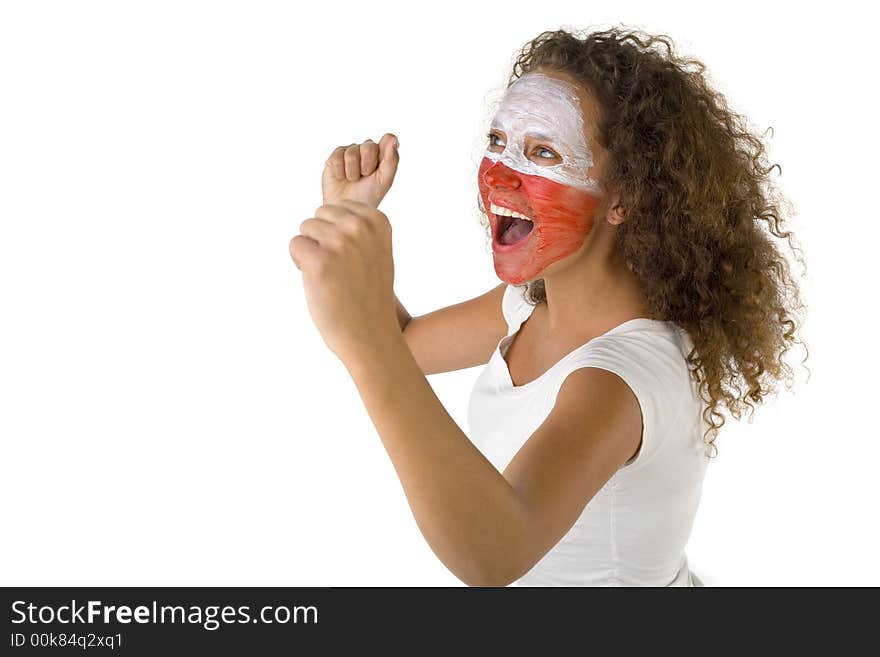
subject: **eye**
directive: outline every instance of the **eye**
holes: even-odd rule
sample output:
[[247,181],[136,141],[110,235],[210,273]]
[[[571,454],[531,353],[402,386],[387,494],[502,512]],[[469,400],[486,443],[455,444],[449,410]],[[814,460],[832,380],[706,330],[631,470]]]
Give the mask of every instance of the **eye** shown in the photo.
[[[553,151],[545,147],[540,147],[536,150],[539,156],[545,159],[550,159],[559,158],[559,156]],[[549,155],[542,155],[542,153],[546,153]]]
[[[501,137],[495,133],[490,132],[486,136],[488,140],[490,147],[495,146],[499,146],[503,148],[505,146]],[[500,143],[496,143],[495,140],[497,139]]]

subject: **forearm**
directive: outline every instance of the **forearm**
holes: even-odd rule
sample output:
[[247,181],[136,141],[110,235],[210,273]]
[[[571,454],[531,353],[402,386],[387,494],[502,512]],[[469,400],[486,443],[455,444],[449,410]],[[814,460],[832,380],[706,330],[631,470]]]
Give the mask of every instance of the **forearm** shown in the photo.
[[448,414],[434,393],[400,334],[389,335],[384,348],[375,350],[347,366],[374,425],[392,461],[420,530],[432,549],[448,568],[464,582],[473,585],[505,585],[515,570],[528,523],[526,508],[516,492],[507,481],[476,448]]

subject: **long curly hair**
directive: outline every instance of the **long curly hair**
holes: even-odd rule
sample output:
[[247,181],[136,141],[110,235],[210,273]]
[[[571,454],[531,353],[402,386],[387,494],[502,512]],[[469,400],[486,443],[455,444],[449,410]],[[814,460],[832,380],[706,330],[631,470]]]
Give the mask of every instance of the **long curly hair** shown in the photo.
[[[647,298],[652,314],[686,330],[694,346],[686,358],[704,404],[702,416],[708,427],[703,435],[707,457],[718,455],[714,441],[725,421],[722,406],[738,421],[748,408],[750,422],[755,409],[783,378],[788,389],[793,385],[792,369],[783,358],[795,342],[808,349],[798,336],[805,307],[782,246],[786,244],[806,272],[803,254],[785,223],[783,209],[790,205],[773,184],[769,175],[778,164],[768,166],[764,143],[748,127],[745,118],[730,109],[724,96],[711,88],[704,75],[706,66],[697,60],[678,56],[668,35],[651,36],[636,30],[614,28],[582,35],[564,30],[546,31],[527,43],[517,55],[507,86],[532,69],[542,68],[570,73],[598,102],[597,140],[610,153],[603,184],[618,193],[626,220],[617,227],[617,245]],[[543,278],[528,283],[524,297],[533,305],[546,300]]]

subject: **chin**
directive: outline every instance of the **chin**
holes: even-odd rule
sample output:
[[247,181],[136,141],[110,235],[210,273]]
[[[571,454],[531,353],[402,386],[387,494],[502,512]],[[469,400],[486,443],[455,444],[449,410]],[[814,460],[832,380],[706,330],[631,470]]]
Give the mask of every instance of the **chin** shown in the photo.
[[531,283],[542,278],[542,274],[522,274],[505,270],[502,265],[496,262],[495,269],[496,275],[501,281],[510,285],[521,286]]

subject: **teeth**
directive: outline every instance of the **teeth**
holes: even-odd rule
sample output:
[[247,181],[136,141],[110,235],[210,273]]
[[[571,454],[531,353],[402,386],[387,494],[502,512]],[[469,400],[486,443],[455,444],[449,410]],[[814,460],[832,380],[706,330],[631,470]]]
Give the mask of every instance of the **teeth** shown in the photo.
[[518,212],[492,204],[490,204],[490,211],[495,215],[510,216],[512,217],[530,221],[534,223],[532,219]]

